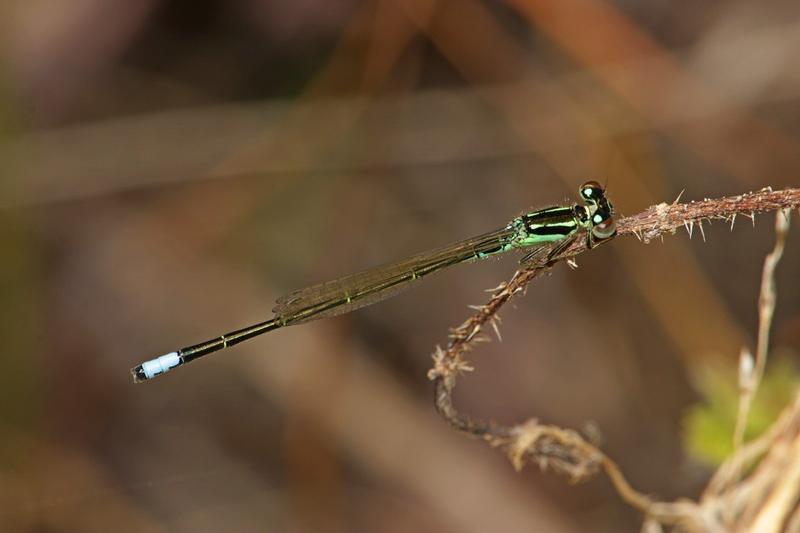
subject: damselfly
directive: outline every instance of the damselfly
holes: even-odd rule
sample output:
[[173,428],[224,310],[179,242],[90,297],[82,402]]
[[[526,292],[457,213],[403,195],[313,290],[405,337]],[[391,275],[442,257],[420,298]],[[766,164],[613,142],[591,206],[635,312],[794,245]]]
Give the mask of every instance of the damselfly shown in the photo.
[[279,328],[346,313],[383,300],[402,292],[424,277],[460,263],[481,259],[517,249],[528,251],[522,262],[545,262],[562,251],[583,232],[589,248],[616,235],[612,204],[606,199],[604,188],[594,180],[583,184],[578,190],[584,205],[556,206],[534,211],[514,218],[503,228],[438,249],[416,255],[406,259],[291,292],[277,300],[273,318],[246,328],[230,332],[210,340],[174,351],[146,362],[131,370],[135,382],[145,381],[198,358]]

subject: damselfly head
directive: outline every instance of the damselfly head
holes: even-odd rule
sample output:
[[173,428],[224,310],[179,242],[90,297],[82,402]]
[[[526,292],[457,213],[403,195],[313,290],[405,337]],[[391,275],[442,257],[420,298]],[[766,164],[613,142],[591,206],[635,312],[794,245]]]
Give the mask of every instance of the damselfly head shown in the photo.
[[613,205],[608,200],[605,195],[605,188],[599,183],[595,181],[588,181],[580,187],[579,193],[581,197],[586,203],[586,211],[589,216],[590,230],[593,238],[598,241],[606,240],[612,237],[616,234],[616,226],[613,215],[614,211]]

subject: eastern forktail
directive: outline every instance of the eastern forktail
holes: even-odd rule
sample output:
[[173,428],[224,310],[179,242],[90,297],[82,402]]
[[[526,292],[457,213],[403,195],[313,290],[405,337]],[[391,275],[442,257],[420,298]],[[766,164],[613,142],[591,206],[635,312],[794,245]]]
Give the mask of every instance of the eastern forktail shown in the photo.
[[279,328],[346,313],[391,297],[405,290],[423,277],[457,264],[484,258],[516,249],[523,249],[529,251],[522,261],[549,259],[564,249],[584,230],[589,248],[616,235],[613,205],[605,197],[604,188],[594,180],[583,184],[578,190],[584,205],[556,206],[534,211],[514,218],[503,228],[438,249],[419,254],[406,259],[291,292],[277,300],[272,319],[246,328],[230,332],[210,340],[175,351],[146,362],[131,370],[135,382],[145,381],[198,358]]

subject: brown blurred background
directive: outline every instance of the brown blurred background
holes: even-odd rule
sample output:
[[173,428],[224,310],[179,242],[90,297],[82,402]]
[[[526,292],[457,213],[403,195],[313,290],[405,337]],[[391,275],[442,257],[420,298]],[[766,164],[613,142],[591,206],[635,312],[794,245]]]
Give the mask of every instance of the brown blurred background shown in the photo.
[[[518,475],[499,452],[453,432],[434,412],[426,371],[437,342],[516,267],[513,257],[458,268],[390,301],[341,317],[281,330],[142,385],[132,385],[128,369],[144,359],[268,318],[274,299],[287,291],[498,227],[527,208],[574,200],[577,186],[588,178],[605,182],[619,211],[632,214],[656,202],[717,196],[800,184],[800,5],[796,2],[669,2],[417,0],[138,0],[9,1],[0,4],[0,506],[0,532],[223,531],[349,532],[632,531],[641,521],[600,477],[577,487],[531,468]],[[681,449],[681,416],[699,397],[692,387],[693,368],[712,360],[735,361],[743,344],[752,345],[761,262],[773,239],[772,216],[705,226],[706,241],[683,234],[647,246],[625,238],[583,256],[576,272],[561,266],[503,311],[502,339],[471,355],[477,370],[462,381],[456,400],[468,412],[514,424],[528,417],[577,429],[596,422],[607,450],[638,489],[665,498],[697,495],[710,471]],[[781,266],[773,351],[795,356],[800,345],[800,238],[795,230]]]

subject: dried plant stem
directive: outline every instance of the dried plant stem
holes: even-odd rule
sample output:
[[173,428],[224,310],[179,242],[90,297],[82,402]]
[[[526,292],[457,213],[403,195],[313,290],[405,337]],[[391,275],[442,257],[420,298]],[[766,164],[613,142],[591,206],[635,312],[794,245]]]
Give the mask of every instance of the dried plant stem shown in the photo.
[[778,440],[784,435],[791,434],[800,431],[800,394],[797,394],[792,404],[785,410],[774,424],[759,437],[741,447],[738,451],[723,462],[712,477],[702,498],[703,500],[716,497],[724,490],[725,486],[730,484],[732,479],[736,478],[745,465],[752,464],[760,456],[766,453],[772,444]]
[[768,478],[769,484],[775,486],[768,494],[763,504],[754,507],[758,510],[752,523],[751,531],[766,533],[782,531],[785,522],[795,504],[800,488],[800,462],[796,458],[800,457],[800,435],[796,435],[793,441],[789,444],[782,460],[779,465],[780,469],[776,474]]
[[[528,462],[533,462],[543,469],[550,468],[576,482],[588,478],[600,470],[604,471],[623,500],[645,514],[649,528],[659,524],[679,525],[689,531],[724,531],[723,522],[719,517],[726,514],[716,505],[720,500],[719,492],[708,493],[714,497],[700,504],[692,501],[658,502],[632,488],[614,461],[574,431],[549,425],[543,425],[532,419],[512,427],[473,418],[459,412],[453,404],[452,395],[459,375],[472,369],[463,357],[480,342],[488,340],[481,332],[489,324],[497,331],[498,311],[514,296],[524,292],[527,284],[547,272],[557,261],[568,260],[586,250],[585,239],[575,239],[571,244],[543,264],[517,271],[512,278],[495,289],[490,299],[462,324],[451,330],[449,343],[446,349],[438,347],[433,355],[434,365],[428,374],[435,384],[435,404],[439,413],[455,428],[505,450],[516,469],[520,469]],[[749,216],[768,211],[797,209],[800,204],[800,189],[771,190],[763,189],[754,193],[687,203],[660,204],[618,222],[618,236],[636,235],[644,243],[684,227],[691,237],[695,223],[702,230],[703,220],[724,219],[734,222],[737,215]],[[777,245],[765,262],[759,311],[760,317],[756,364],[752,382],[754,391],[762,375],[768,342],[768,335],[775,301],[774,270],[782,252],[788,227],[788,210],[785,226],[778,225]],[[740,449],[719,471],[726,470],[727,474],[717,473],[723,478],[738,477],[741,467],[754,459],[779,438],[791,430],[800,430],[800,395],[797,400],[765,435]]]
[[748,350],[744,349],[741,356],[739,377],[740,395],[739,406],[734,434],[734,449],[738,450],[742,445],[747,421],[753,400],[763,377],[767,357],[769,341],[769,334],[776,302],[775,270],[783,254],[787,234],[789,229],[790,211],[781,209],[776,217],[775,229],[776,239],[773,250],[765,258],[762,273],[759,302],[759,321],[755,363],[752,362],[752,356]]

